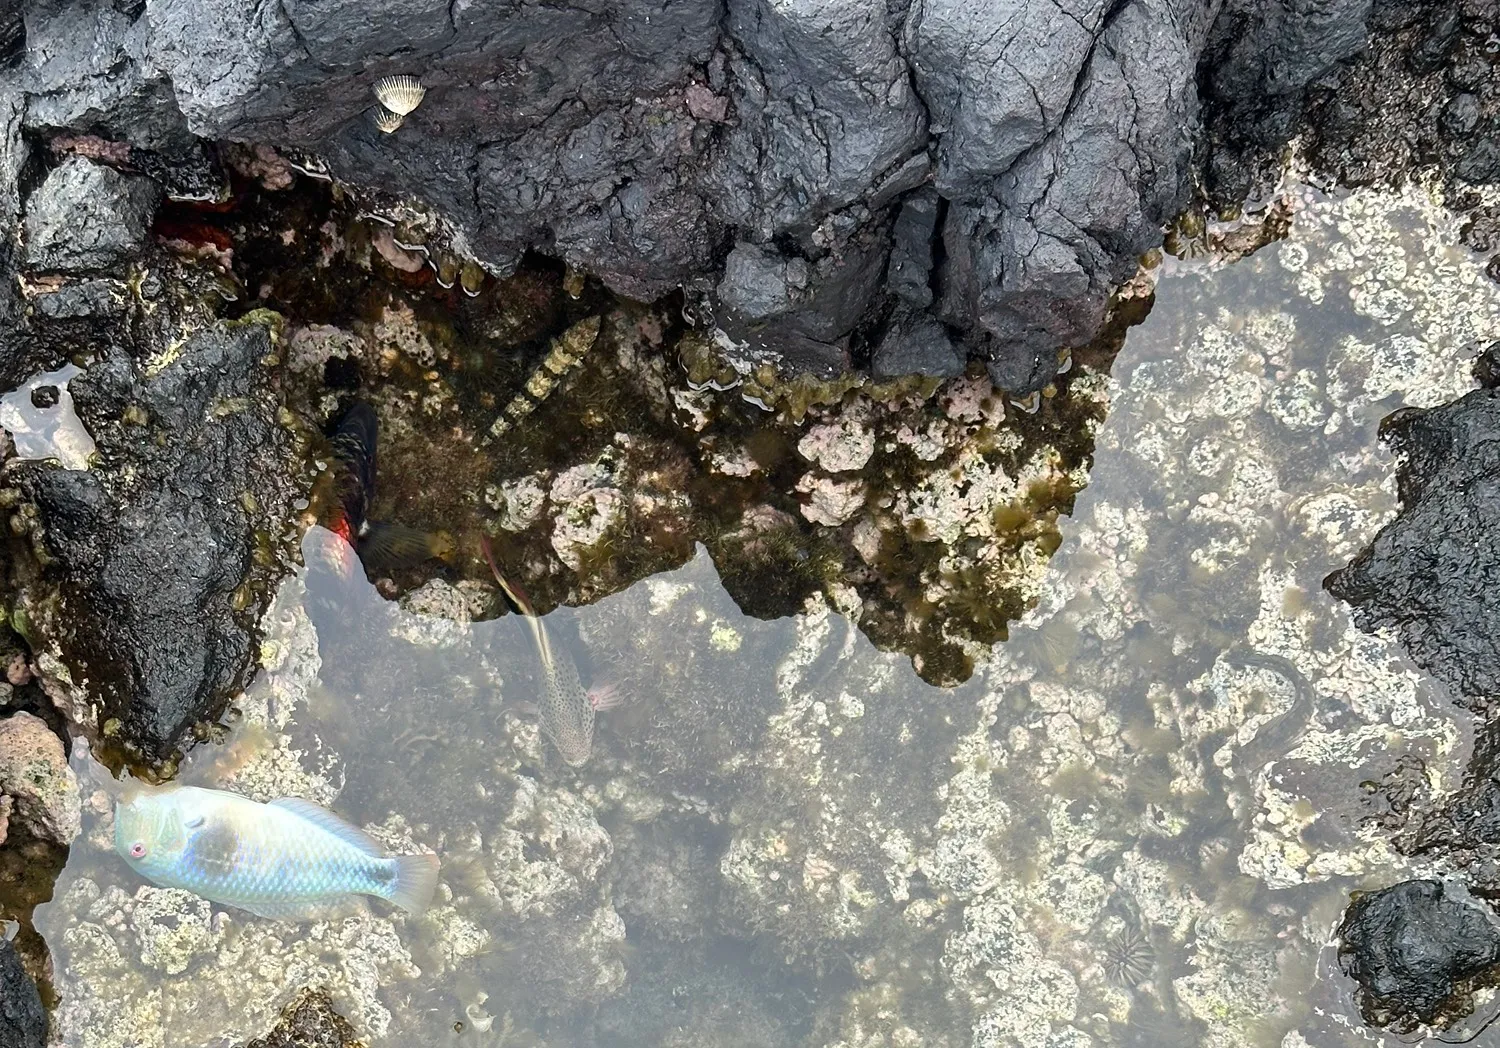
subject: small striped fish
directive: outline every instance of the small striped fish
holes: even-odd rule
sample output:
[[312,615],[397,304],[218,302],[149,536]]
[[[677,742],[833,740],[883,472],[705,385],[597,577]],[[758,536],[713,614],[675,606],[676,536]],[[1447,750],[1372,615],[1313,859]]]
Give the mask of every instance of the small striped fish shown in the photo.
[[282,798],[263,804],[226,791],[172,785],[162,789],[139,789],[117,800],[115,815],[115,847],[139,874],[162,886],[186,889],[204,898],[272,919],[303,920],[329,915],[346,907],[358,894],[384,898],[409,913],[419,913],[428,905],[436,886],[439,859],[433,854],[391,856],[371,837],[324,808],[303,799]]
[[490,432],[493,437],[500,437],[513,428],[538,407],[554,390],[568,373],[579,364],[597,341],[602,327],[602,316],[592,316],[576,323],[555,339],[548,354],[533,372],[524,386],[504,407],[491,426]]

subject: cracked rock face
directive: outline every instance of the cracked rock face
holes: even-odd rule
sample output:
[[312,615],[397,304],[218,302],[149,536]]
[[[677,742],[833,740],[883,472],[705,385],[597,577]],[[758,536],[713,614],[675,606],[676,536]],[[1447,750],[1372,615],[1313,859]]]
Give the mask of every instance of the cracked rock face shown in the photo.
[[110,269],[136,257],[156,207],[160,192],[154,182],[142,177],[125,175],[76,155],[52,170],[40,188],[28,199],[25,228],[27,266],[33,270],[71,272]]
[[[831,371],[878,358],[883,373],[945,373],[951,352],[992,362],[992,373],[1018,395],[1043,387],[1056,370],[1055,350],[1096,334],[1111,293],[1187,199],[1189,150],[1199,122],[1195,72],[1217,5],[1200,0],[1096,0],[1076,9],[1045,0],[982,4],[929,0],[894,6],[875,0],[614,1],[540,6],[423,0],[417,3],[289,2],[249,9],[234,0],[158,0],[132,8],[95,0],[62,7],[33,2],[24,13],[25,48],[0,76],[0,94],[30,131],[74,131],[115,141],[129,165],[188,197],[221,191],[195,136],[287,146],[325,158],[334,176],[378,194],[411,198],[433,208],[490,268],[507,272],[530,247],[553,253],[630,297],[651,298],[686,285],[751,353],[800,370]],[[395,135],[374,128],[371,83],[392,72],[420,75],[429,93]],[[1275,44],[1289,65],[1314,72],[1340,52],[1321,43],[1312,14],[1285,12]],[[1356,9],[1338,23],[1346,36],[1363,26]],[[1260,90],[1261,83],[1245,77],[1222,89]]]

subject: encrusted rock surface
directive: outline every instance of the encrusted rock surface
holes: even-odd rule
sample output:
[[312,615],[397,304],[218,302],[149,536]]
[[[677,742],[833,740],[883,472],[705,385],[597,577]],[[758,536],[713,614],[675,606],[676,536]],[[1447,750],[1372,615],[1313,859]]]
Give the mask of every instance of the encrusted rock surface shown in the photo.
[[12,474],[39,516],[41,544],[56,564],[24,590],[38,646],[60,659],[59,689],[72,695],[74,721],[111,735],[104,722],[118,718],[123,735],[147,760],[164,760],[194,723],[216,716],[250,664],[254,572],[268,573],[273,543],[287,519],[296,470],[290,437],[277,422],[278,400],[266,362],[275,345],[267,319],[209,326],[181,342],[165,360],[135,359],[119,345],[71,386],[79,416],[96,440],[103,462],[91,471],[76,471],[35,464],[17,465]]
[[0,792],[11,804],[9,815],[12,824],[22,824],[32,836],[64,846],[71,844],[81,831],[81,797],[77,778],[67,759],[62,742],[42,720],[25,712],[18,712],[0,721]]
[[283,1013],[275,1028],[264,1037],[248,1042],[244,1048],[363,1048],[353,1028],[335,1009],[326,994],[306,989]]

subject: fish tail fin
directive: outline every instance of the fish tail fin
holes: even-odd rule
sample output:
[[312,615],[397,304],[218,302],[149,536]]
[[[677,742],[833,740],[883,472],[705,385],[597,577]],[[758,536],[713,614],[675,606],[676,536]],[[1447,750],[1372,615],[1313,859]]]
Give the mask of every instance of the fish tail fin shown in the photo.
[[410,914],[419,915],[426,910],[432,899],[437,885],[440,863],[437,855],[430,853],[395,856],[397,875],[396,880],[387,897],[390,902]]
[[535,609],[526,593],[520,586],[507,580],[501,573],[487,537],[481,534],[481,545],[486,559],[498,584],[509,600],[524,614],[530,617],[536,617]]

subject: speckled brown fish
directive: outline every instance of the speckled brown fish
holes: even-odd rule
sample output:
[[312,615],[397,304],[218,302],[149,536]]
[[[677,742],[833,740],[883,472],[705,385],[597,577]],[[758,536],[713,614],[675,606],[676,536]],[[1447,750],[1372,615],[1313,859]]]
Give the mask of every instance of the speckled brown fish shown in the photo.
[[577,766],[584,764],[591,754],[595,712],[616,705],[614,689],[585,690],[574,661],[567,653],[554,647],[547,629],[523,590],[501,574],[487,539],[482,536],[481,543],[487,561],[501,590],[527,621],[538,652],[541,674],[541,694],[537,702],[540,727],[568,765]]

